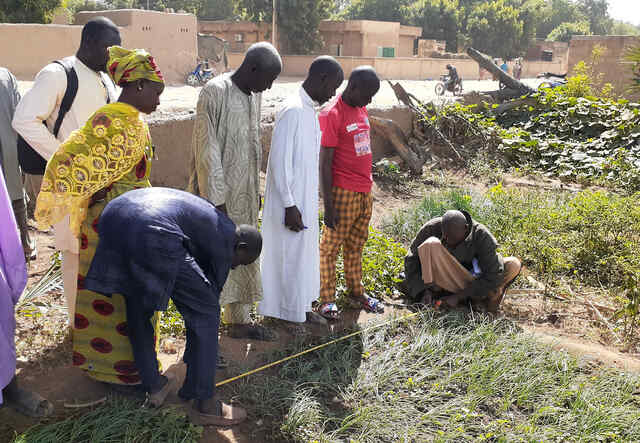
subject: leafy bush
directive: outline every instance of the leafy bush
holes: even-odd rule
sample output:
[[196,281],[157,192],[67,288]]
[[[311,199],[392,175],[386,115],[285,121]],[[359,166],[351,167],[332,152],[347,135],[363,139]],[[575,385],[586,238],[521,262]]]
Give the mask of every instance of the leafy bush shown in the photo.
[[570,96],[565,87],[534,94],[519,105],[498,115],[494,114],[494,107],[479,105],[462,106],[458,104],[446,107],[440,114],[446,116],[459,115],[458,119],[474,126],[475,130],[483,133],[484,142],[474,153],[465,148],[464,140],[457,142],[468,129],[461,127],[451,139],[469,163],[481,151],[493,156],[503,162],[505,167],[528,168],[541,171],[546,175],[612,187],[627,194],[640,190],[640,105],[623,100],[615,100]]
[[[362,281],[366,292],[372,296],[379,297],[389,296],[393,293],[395,285],[398,281],[397,276],[403,270],[404,264],[404,258],[406,254],[406,249],[382,233],[370,227],[369,230],[369,236],[364,248],[362,262]],[[344,265],[341,253],[337,261],[337,271],[336,292],[340,295],[345,295],[347,291],[344,275]]]

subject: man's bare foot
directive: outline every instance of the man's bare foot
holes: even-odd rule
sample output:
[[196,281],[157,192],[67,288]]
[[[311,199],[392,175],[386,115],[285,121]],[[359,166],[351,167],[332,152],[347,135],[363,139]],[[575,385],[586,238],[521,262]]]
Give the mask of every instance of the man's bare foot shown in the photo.
[[278,338],[277,334],[272,330],[260,325],[242,324],[232,324],[229,328],[229,336],[233,338],[242,339],[247,339],[265,341],[276,341]]
[[20,413],[27,416],[37,418],[47,417],[53,413],[53,405],[47,400],[38,394],[34,392],[21,389],[18,385],[15,375],[10,383],[2,391],[3,396],[6,404]]

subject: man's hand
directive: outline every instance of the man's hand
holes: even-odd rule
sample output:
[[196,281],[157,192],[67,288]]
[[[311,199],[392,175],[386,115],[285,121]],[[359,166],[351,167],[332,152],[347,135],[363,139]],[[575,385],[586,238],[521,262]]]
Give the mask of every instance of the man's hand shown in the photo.
[[90,201],[88,207],[90,208],[100,201],[104,200],[106,197],[108,192],[106,188],[103,188],[91,196]]
[[338,224],[338,217],[333,207],[327,208],[325,206],[324,221],[325,226],[331,229],[335,229]]
[[305,227],[302,220],[302,216],[296,205],[291,207],[285,208],[285,226],[289,229],[295,232],[299,232],[306,228]]
[[223,204],[216,206],[216,210],[217,209],[222,212],[226,215],[228,215],[226,205],[224,202]]

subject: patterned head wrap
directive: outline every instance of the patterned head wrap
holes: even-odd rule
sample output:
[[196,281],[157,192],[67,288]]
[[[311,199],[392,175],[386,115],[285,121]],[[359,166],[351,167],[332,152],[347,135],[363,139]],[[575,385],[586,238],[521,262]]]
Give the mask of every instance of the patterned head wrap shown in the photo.
[[126,84],[140,79],[144,79],[164,84],[164,79],[153,58],[148,52],[142,49],[127,50],[118,46],[113,46],[109,48],[108,71],[113,80],[118,86],[122,86]]

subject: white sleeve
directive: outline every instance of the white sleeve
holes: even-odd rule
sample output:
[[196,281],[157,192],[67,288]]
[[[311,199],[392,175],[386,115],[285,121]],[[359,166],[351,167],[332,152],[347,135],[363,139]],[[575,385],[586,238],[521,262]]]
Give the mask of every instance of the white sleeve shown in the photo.
[[43,123],[49,118],[63,98],[67,85],[66,75],[62,67],[57,65],[49,65],[38,73],[32,88],[27,92],[18,104],[12,123],[14,130],[24,138],[26,142],[46,160],[53,156],[60,144]]
[[291,109],[284,112],[278,119],[274,128],[269,156],[269,171],[272,175],[276,191],[280,196],[285,208],[296,205],[293,197],[292,188],[294,177],[294,166],[293,162],[298,122],[298,115],[295,109]]

